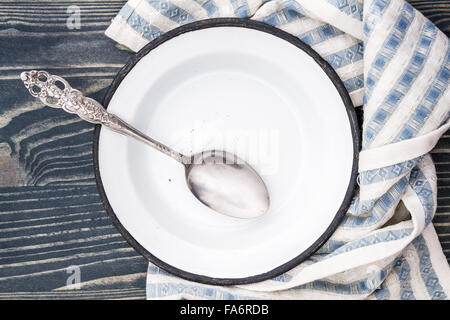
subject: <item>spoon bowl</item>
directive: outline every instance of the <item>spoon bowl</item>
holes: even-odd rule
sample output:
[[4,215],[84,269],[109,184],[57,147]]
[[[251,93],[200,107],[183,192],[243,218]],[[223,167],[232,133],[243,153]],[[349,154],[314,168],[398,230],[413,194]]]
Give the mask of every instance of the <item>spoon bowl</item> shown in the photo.
[[260,216],[267,212],[270,203],[268,190],[265,184],[259,175],[248,163],[236,156],[224,151],[210,150],[194,155],[191,164],[186,165],[186,179],[188,186],[191,191],[203,204],[220,213],[237,218],[255,218]]

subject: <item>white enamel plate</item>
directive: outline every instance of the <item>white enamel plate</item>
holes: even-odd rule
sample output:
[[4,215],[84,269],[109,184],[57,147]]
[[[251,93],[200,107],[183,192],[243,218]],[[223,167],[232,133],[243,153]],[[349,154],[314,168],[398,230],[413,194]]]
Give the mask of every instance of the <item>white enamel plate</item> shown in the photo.
[[96,178],[107,210],[119,230],[134,248],[153,263],[170,272],[188,279],[213,284],[242,284],[268,279],[292,268],[312,254],[334,231],[348,206],[355,183],[357,156],[359,150],[358,133],[353,107],[343,85],[332,69],[311,49],[289,34],[261,23],[238,19],[214,19],[183,26],[162,36],[142,49],[116,77],[104,102],[108,109],[143,132],[182,153],[191,154],[210,149],[224,149],[247,161],[260,173],[270,192],[271,204],[269,211],[261,218],[245,220],[224,216],[206,207],[193,196],[186,185],[183,166],[148,146],[110,131],[97,129],[95,137]]

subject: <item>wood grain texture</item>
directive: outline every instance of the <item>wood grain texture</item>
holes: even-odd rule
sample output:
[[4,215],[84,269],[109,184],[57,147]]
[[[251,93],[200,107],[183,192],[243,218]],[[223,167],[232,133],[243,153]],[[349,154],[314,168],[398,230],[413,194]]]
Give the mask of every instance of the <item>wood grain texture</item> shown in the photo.
[[[0,88],[3,93],[0,99],[0,162],[8,169],[0,173],[0,299],[48,299],[52,298],[63,299],[145,299],[145,282],[147,262],[130,247],[114,227],[105,212],[96,187],[93,173],[92,154],[93,125],[81,120],[76,116],[43,106],[27,96],[18,77],[21,71],[41,68],[68,78],[71,84],[93,98],[101,101],[106,90],[115,75],[132,54],[104,36],[104,30],[126,1],[26,1],[20,2],[4,1],[0,2]],[[66,11],[71,4],[81,7],[81,29],[69,30],[66,25],[68,15]],[[69,290],[66,286],[69,266],[79,266],[82,285],[80,290]]]
[[[92,161],[92,145],[93,125],[82,121],[76,116],[43,106],[35,99],[31,99],[18,78],[21,71],[32,69],[44,69],[67,78],[73,87],[81,89],[87,95],[101,101],[113,77],[133,54],[103,35],[104,31],[126,1],[120,0],[11,1],[3,0],[0,4],[0,123],[0,257],[0,299],[145,299],[145,282],[147,262],[130,247],[116,230],[104,210],[95,184]],[[446,133],[432,153],[438,173],[438,209],[434,222],[445,252],[450,260],[450,133]],[[450,1],[409,1],[436,23],[443,30],[449,34]],[[80,267],[82,286],[78,291],[66,288],[67,268],[74,265]],[[69,30],[66,25],[67,7],[77,5],[81,10],[81,29]]]

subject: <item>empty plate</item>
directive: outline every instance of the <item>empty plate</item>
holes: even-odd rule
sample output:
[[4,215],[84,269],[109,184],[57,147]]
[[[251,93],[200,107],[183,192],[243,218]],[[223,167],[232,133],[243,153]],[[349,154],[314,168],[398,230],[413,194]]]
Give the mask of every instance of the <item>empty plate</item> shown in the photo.
[[291,269],[312,254],[335,230],[350,202],[355,183],[359,138],[356,119],[351,101],[342,83],[331,67],[309,47],[296,38],[282,31],[259,22],[227,18],[208,20],[185,25],[163,35],[146,46],[126,65],[113,82],[103,104],[111,111],[145,133],[184,154],[191,154],[210,149],[227,150],[245,160],[260,173],[270,192],[271,206],[266,214],[256,219],[236,219],[216,213],[198,201],[186,186],[183,166],[148,146],[108,130],[96,129],[94,153],[97,183],[106,208],[118,229],[136,250],[159,267],[186,279],[213,284],[244,284],[268,279]]

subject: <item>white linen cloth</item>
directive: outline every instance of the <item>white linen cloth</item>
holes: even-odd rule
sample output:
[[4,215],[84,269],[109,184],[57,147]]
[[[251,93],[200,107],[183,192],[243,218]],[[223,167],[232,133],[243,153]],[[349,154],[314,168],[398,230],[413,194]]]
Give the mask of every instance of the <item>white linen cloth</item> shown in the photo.
[[150,264],[147,277],[147,298],[152,299],[165,298],[232,299],[448,299],[450,292],[450,270],[431,221],[437,206],[437,190],[435,169],[429,153],[442,134],[450,128],[450,95],[449,90],[450,58],[448,38],[420,13],[403,0],[163,0],[129,0],[107,30],[106,35],[135,51],[163,33],[180,25],[198,20],[215,17],[240,17],[262,21],[293,34],[309,45],[331,64],[341,78],[350,94],[355,106],[364,105],[363,139],[359,165],[359,187],[344,219],[330,239],[310,258],[290,271],[276,278],[250,285],[227,287],[208,286],[180,279]]

